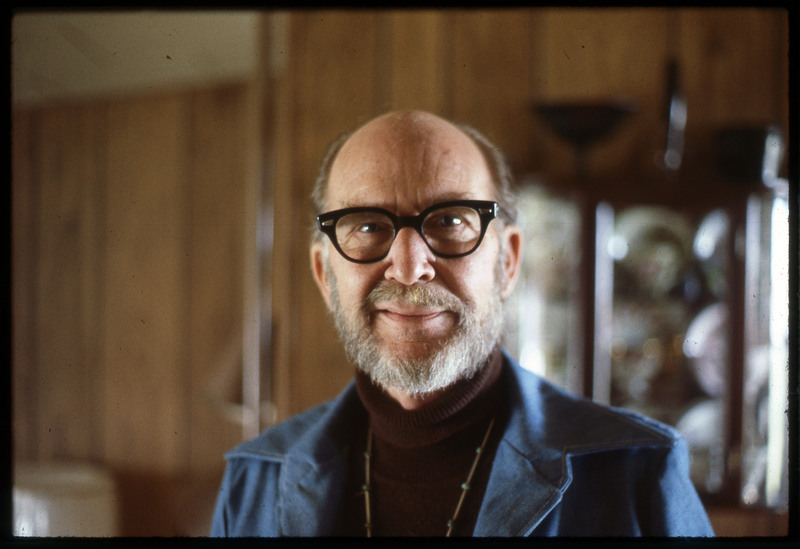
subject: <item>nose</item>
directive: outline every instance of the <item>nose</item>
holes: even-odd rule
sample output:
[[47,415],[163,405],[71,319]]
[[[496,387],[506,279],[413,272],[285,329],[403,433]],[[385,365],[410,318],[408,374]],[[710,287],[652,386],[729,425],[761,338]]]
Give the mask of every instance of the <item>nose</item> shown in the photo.
[[435,257],[419,233],[412,228],[407,227],[400,230],[397,234],[387,257],[389,264],[384,275],[387,280],[393,280],[405,285],[411,285],[417,282],[428,282],[434,279],[435,273],[432,263]]

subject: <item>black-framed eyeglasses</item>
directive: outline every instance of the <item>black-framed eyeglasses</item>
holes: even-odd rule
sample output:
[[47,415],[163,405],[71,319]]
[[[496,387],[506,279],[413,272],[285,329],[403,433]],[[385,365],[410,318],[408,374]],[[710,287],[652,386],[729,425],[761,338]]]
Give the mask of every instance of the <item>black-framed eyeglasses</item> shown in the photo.
[[356,263],[369,263],[379,261],[386,257],[398,232],[405,227],[411,227],[417,231],[434,254],[443,258],[456,258],[468,255],[478,248],[486,232],[489,222],[497,216],[498,204],[492,201],[472,200],[459,200],[434,204],[415,216],[398,216],[382,208],[370,207],[355,207],[336,210],[317,216],[318,229],[327,235],[338,252],[347,259]]

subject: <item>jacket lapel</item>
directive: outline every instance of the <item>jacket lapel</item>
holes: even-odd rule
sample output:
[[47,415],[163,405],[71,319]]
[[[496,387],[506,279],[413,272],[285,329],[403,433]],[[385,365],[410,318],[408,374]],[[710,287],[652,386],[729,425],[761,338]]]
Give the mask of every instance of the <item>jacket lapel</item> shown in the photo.
[[[528,535],[561,499],[563,490],[535,469],[533,462],[504,439],[498,448],[494,463],[503,465],[493,467],[473,535],[478,537],[507,536],[515,537]],[[555,456],[556,461],[560,461],[560,456]]]
[[298,537],[309,537],[331,535],[334,530],[336,516],[346,475],[346,459],[340,454],[322,463],[312,463],[306,459],[286,459],[279,489],[283,492],[281,514],[281,536]]
[[328,536],[335,532],[335,523],[347,474],[350,432],[358,409],[358,399],[352,381],[330,405],[323,415],[314,419],[302,434],[288,445],[281,470],[280,489],[280,536],[301,537]]
[[553,445],[546,434],[545,400],[539,378],[532,375],[524,382],[519,378],[530,375],[524,371],[506,354],[505,359],[509,366],[508,393],[511,413],[502,439],[498,448],[474,532],[475,536],[527,536],[561,500],[563,494],[571,480],[570,468],[563,447],[558,444]]

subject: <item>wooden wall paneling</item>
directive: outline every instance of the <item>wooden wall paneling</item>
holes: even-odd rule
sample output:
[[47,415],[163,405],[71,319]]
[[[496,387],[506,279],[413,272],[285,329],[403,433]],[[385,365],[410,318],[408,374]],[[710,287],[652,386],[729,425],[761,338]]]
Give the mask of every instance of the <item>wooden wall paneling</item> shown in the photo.
[[768,9],[715,8],[682,10],[680,42],[682,64],[686,67],[689,101],[688,126],[699,139],[710,139],[723,125],[785,123],[781,118],[788,112],[782,108],[786,104],[785,81],[788,70],[785,42],[781,40],[785,31],[779,23],[785,20],[780,11]]
[[265,231],[265,225],[272,216],[271,196],[265,192],[264,171],[272,168],[264,162],[265,146],[263,135],[263,106],[269,103],[271,97],[264,93],[268,88],[263,84],[264,78],[257,77],[238,92],[237,111],[243,115],[236,117],[237,132],[230,137],[239,152],[237,172],[241,187],[240,205],[242,209],[241,220],[241,242],[242,250],[239,262],[238,276],[242,289],[240,300],[240,322],[242,326],[242,335],[239,342],[242,358],[242,403],[244,408],[242,437],[246,439],[256,435],[274,419],[270,399],[270,376],[271,362],[267,358],[271,347],[270,322],[270,295],[272,290],[265,272],[271,264],[271,227]]
[[290,305],[295,321],[291,328],[292,351],[289,358],[292,380],[290,414],[297,413],[333,396],[348,376],[347,362],[333,333],[327,311],[311,276],[308,233],[305,229],[312,221],[314,213],[310,205],[310,193],[320,160],[329,141],[352,125],[359,110],[369,110],[368,92],[373,84],[371,59],[364,56],[372,37],[364,28],[365,22],[371,20],[370,15],[356,12],[311,12],[298,18],[292,44],[295,99],[293,114],[296,129],[292,161],[295,167],[289,185],[292,193],[293,217],[277,228],[282,234],[291,233],[292,250],[286,264],[276,266],[291,269],[291,282],[299,298]]
[[276,259],[275,248],[275,229],[277,169],[276,165],[278,121],[283,119],[282,108],[278,109],[279,90],[277,85],[287,65],[288,53],[288,14],[284,12],[265,12],[260,15],[258,54],[259,70],[254,79],[251,101],[256,105],[251,112],[257,116],[257,136],[253,139],[261,145],[250,152],[254,159],[254,167],[258,170],[249,188],[250,194],[257,203],[258,230],[255,251],[257,255],[259,274],[258,284],[253,290],[258,292],[259,306],[259,352],[261,415],[259,427],[263,429],[277,420],[278,412],[275,397],[276,380],[281,374],[280,369],[275,367],[279,346],[275,341],[275,285],[273,268]]
[[81,145],[75,154],[83,154],[82,169],[84,178],[80,186],[83,197],[80,209],[82,253],[79,267],[81,274],[81,315],[83,358],[86,365],[83,373],[88,376],[84,381],[85,386],[75,394],[77,399],[86,394],[87,387],[95,394],[89,398],[91,421],[84,428],[91,430],[90,441],[91,447],[77,456],[90,458],[96,462],[103,459],[104,438],[102,425],[104,380],[105,372],[102,360],[103,354],[105,301],[104,288],[105,244],[106,231],[104,227],[106,199],[104,182],[106,175],[103,159],[106,151],[104,142],[107,126],[107,110],[104,105],[91,105],[86,114],[89,119],[76,126],[87,133],[79,139]]
[[[589,174],[611,173],[630,162],[634,152],[641,155],[643,142],[649,147],[661,123],[666,82],[665,77],[670,29],[668,11],[663,9],[587,9],[565,8],[544,10],[536,13],[540,35],[535,37],[537,57],[535,61],[537,101],[552,102],[566,101],[587,102],[623,99],[632,101],[639,111],[622,123],[609,137],[592,148],[589,153]],[[548,134],[552,137],[542,144],[547,150],[545,171],[557,178],[574,176],[574,153],[572,148]]]
[[243,290],[244,245],[247,232],[256,230],[245,218],[245,204],[247,136],[247,89],[244,85],[191,93],[191,125],[189,133],[192,144],[186,163],[191,174],[189,178],[190,222],[190,247],[182,253],[190,263],[191,311],[189,315],[190,366],[186,382],[191,391],[191,427],[189,469],[200,474],[218,471],[224,452],[242,438],[241,424],[225,414],[227,405],[241,405]]
[[119,479],[122,535],[177,535],[175,502],[181,501],[180,483],[186,470],[190,451],[189,406],[190,368],[188,362],[190,343],[190,279],[188,251],[190,242],[188,170],[185,165],[189,145],[186,98],[176,95],[119,101],[109,105],[106,208],[105,270],[104,415],[105,460]]
[[373,100],[373,115],[376,115],[395,110],[395,93],[394,86],[395,68],[391,60],[394,40],[393,33],[395,12],[387,10],[375,14],[372,30],[375,34],[373,68],[374,79]]
[[529,123],[529,151],[524,164],[526,170],[532,173],[542,173],[548,164],[550,151],[553,147],[553,134],[542,122],[533,110],[535,105],[541,102],[558,100],[548,95],[551,86],[549,73],[545,68],[548,60],[548,44],[546,39],[549,31],[549,20],[547,16],[548,9],[532,9],[529,20],[530,28],[530,34],[528,41],[530,53],[529,96],[525,111],[520,111],[519,116],[526,116]]
[[265,117],[273,116],[269,142],[270,150],[266,151],[271,167],[271,179],[264,183],[271,188],[274,201],[272,264],[270,276],[273,284],[271,318],[273,347],[271,353],[272,368],[271,375],[271,398],[279,419],[287,417],[291,408],[292,329],[296,324],[293,303],[296,303],[297,290],[292,282],[293,274],[289,264],[291,250],[294,244],[287,224],[297,215],[292,198],[291,183],[294,168],[291,161],[294,148],[295,134],[292,97],[294,93],[292,79],[295,52],[291,48],[291,35],[295,24],[294,17],[288,13],[269,14],[271,28],[270,39],[262,45],[262,58],[273,60],[268,68],[270,77],[274,83],[274,104],[266,106]]
[[145,471],[168,475],[184,467],[188,456],[187,407],[186,402],[188,326],[185,321],[188,309],[187,250],[188,239],[187,174],[182,165],[187,145],[184,104],[177,96],[126,101],[110,105],[107,168],[105,330],[104,366],[106,370],[104,412],[107,461],[119,470]]
[[375,97],[375,13],[351,11],[292,12],[289,23],[289,61],[277,84],[278,126],[275,135],[275,245],[273,266],[276,358],[274,367],[277,372],[274,394],[280,417],[293,414],[336,394],[351,377],[352,372],[333,330],[331,321],[310,273],[308,231],[313,219],[310,203],[310,194],[320,161],[329,142],[342,132],[369,118],[373,113]]
[[651,171],[656,164],[654,155],[664,152],[666,138],[667,68],[673,54],[671,46],[675,32],[674,16],[668,9],[638,8],[614,10],[609,13],[603,26],[610,39],[605,53],[608,60],[609,96],[627,98],[633,102],[636,112],[623,121],[605,140],[597,145],[591,154],[598,173],[611,178],[621,173],[632,175],[630,184],[638,184],[634,179],[637,173]]
[[97,188],[94,119],[92,107],[77,107],[46,110],[42,116],[39,179],[40,199],[38,212],[40,231],[38,244],[36,329],[38,401],[39,458],[91,459],[98,457],[100,444],[98,407],[102,374],[96,362],[100,295],[97,291],[98,238],[96,192]]
[[452,99],[454,120],[472,125],[492,140],[506,155],[516,175],[520,176],[531,167],[531,125],[533,121],[531,81],[531,72],[537,68],[532,65],[531,20],[535,10],[525,9],[459,11],[453,14],[452,31],[453,56],[452,63],[441,70],[452,72]]
[[445,23],[449,21],[449,14],[440,10],[410,10],[387,13],[390,20],[391,51],[385,61],[391,66],[391,105],[389,110],[420,109],[429,111],[448,118],[452,110],[452,89],[449,84],[452,71],[448,54],[452,46],[451,30]]
[[257,144],[247,129],[255,100],[245,86],[168,96],[86,103],[14,111],[13,156],[14,460],[85,459],[109,466],[119,481],[123,535],[205,535],[223,464],[222,453],[241,439],[241,427],[212,409],[208,392],[216,380],[219,355],[226,345],[238,345],[236,361],[241,361],[242,259],[247,231],[244,190],[246,178],[254,175]]
[[538,28],[548,33],[539,37],[539,47],[543,57],[541,71],[542,99],[559,100],[591,100],[633,96],[644,90],[655,89],[661,81],[662,70],[667,52],[670,10],[647,8],[584,9],[572,8],[537,10],[536,16],[541,17],[546,24]]
[[[187,278],[180,283],[189,288],[186,316],[186,342],[176,342],[187,351],[188,368],[181,369],[180,388],[185,394],[187,413],[180,416],[188,436],[188,452],[185,463],[177,464],[175,474],[169,481],[175,484],[173,506],[184,511],[175,515],[174,532],[181,535],[207,535],[214,503],[224,465],[223,454],[242,439],[242,424],[233,412],[241,412],[242,371],[243,267],[245,232],[255,228],[246,223],[244,197],[247,144],[247,88],[242,85],[187,93],[185,100],[188,116],[183,129],[189,142],[179,164],[186,166],[188,190],[183,192],[186,200],[186,247],[180,250],[180,255],[188,264]],[[185,214],[177,211],[178,219]]]
[[36,337],[37,283],[34,274],[37,270],[37,253],[39,236],[38,215],[38,199],[36,141],[38,134],[39,119],[34,112],[26,110],[13,110],[12,128],[12,302],[12,414],[13,458],[19,460],[32,460],[37,457],[39,445],[39,431],[35,425],[38,415],[38,396],[39,392]]

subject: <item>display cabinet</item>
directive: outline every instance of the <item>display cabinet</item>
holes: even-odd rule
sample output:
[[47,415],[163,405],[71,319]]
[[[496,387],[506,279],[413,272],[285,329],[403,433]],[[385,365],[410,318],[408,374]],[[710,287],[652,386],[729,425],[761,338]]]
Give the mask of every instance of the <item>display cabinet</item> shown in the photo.
[[[599,140],[613,134],[613,126],[635,111],[631,106],[614,103],[537,107],[538,120],[576,148],[575,178],[557,182],[544,175],[529,175],[521,183],[520,220],[526,238],[521,282],[510,311],[512,328],[507,345],[516,350],[522,365],[566,388],[602,402],[640,412],[676,427],[687,440],[691,454],[691,477],[705,503],[710,507],[765,508],[782,512],[788,504],[788,441],[789,257],[788,182],[779,175],[784,144],[779,129],[769,126],[720,128],[698,155],[684,154],[682,136],[669,135],[657,165],[650,171],[595,178],[587,168],[586,156],[592,143],[579,143],[590,132]],[[606,131],[598,131],[596,124],[606,124]]]

